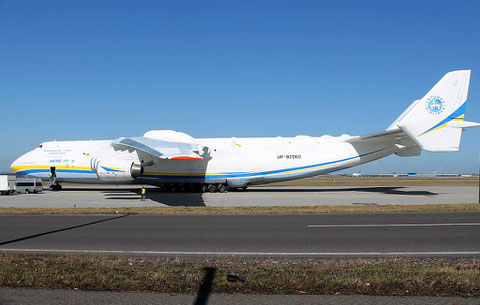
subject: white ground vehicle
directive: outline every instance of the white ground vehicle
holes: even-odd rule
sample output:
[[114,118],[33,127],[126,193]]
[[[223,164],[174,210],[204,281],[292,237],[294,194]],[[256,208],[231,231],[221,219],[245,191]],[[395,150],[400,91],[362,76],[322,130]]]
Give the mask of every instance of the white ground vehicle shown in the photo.
[[24,179],[17,179],[16,184],[16,191],[20,193],[36,193],[44,190],[43,189],[42,179],[38,178],[26,178]]
[[3,195],[7,195],[11,193],[15,192],[16,187],[15,180],[16,182],[16,177],[11,175],[0,175],[0,193]]

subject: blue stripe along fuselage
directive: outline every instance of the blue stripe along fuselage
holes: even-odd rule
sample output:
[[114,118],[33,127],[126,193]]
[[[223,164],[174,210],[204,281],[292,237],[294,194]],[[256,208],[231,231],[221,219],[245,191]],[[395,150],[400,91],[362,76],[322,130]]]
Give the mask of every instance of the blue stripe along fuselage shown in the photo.
[[[92,170],[88,170],[68,169],[56,169],[56,172],[71,173],[82,173],[97,174]],[[46,172],[44,173],[49,173],[50,171],[49,167],[48,169],[34,169],[22,170],[15,172],[21,174],[22,174],[41,173]]]

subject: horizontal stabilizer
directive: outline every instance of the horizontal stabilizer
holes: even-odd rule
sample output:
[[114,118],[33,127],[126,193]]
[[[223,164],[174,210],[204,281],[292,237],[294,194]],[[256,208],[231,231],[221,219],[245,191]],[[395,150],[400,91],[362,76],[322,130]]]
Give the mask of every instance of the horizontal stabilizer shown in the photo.
[[401,130],[397,128],[398,129],[387,130],[387,131],[370,134],[349,138],[346,142],[353,143],[377,142],[381,141],[382,142],[387,142],[395,144],[395,142],[397,142],[401,139],[405,138],[406,136]]
[[459,128],[467,128],[476,127],[480,127],[480,123],[465,121],[452,121],[447,124],[448,127]]
[[396,146],[399,150],[395,153],[399,156],[405,157],[410,156],[417,156],[421,154],[421,150],[415,142],[404,132],[401,129],[397,128],[396,129],[392,129],[382,132],[354,137],[348,139],[345,141],[353,145],[358,144],[381,144],[387,146]]

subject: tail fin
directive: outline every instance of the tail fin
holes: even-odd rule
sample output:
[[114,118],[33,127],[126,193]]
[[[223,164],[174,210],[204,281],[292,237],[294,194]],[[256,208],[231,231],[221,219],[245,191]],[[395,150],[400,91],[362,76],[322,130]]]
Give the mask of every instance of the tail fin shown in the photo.
[[459,147],[463,128],[480,126],[480,124],[471,122],[465,122],[464,117],[471,72],[470,70],[462,70],[447,73],[422,99],[416,101],[388,128],[389,130],[399,128],[414,140],[422,149],[433,152],[448,151],[457,151]]

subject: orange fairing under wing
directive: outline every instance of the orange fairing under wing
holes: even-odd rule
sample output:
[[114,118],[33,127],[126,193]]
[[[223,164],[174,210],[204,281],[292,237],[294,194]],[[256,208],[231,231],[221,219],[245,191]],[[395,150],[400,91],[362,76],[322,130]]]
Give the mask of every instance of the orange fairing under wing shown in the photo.
[[163,159],[184,160],[201,160],[202,158],[199,154],[201,147],[192,143],[159,140],[143,137],[134,137],[132,138],[120,138],[112,142],[113,146],[118,148],[131,149],[137,150],[157,158]]

